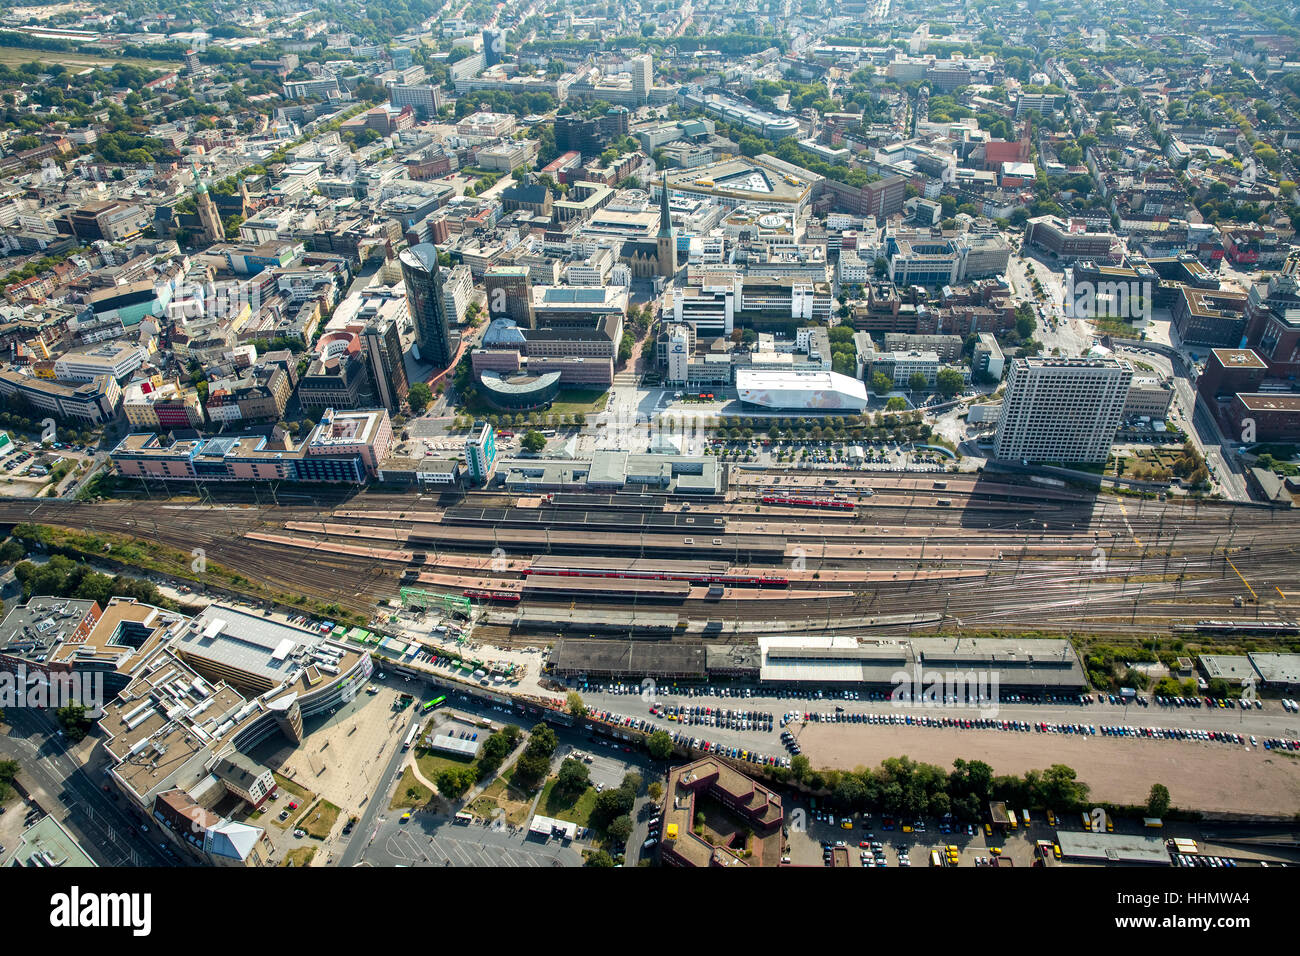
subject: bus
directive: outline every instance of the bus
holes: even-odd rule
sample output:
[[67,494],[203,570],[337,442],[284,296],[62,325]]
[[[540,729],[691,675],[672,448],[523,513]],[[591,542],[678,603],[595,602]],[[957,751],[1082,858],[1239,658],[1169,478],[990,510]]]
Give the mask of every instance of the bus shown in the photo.
[[454,819],[455,823],[467,825],[472,823],[474,819],[473,815],[464,811],[456,812]]
[[446,699],[445,695],[440,695],[425,702],[422,706],[421,713],[426,713],[438,706],[444,703]]
[[412,726],[403,744],[402,749],[403,752],[409,751],[419,732],[420,726],[418,722]]
[[935,849],[931,851],[930,858],[930,865],[933,867],[941,867],[943,864],[939,851]]
[[1016,814],[1013,810],[1008,812],[1009,830],[1014,831],[1018,829],[1018,823]]
[[1028,829],[1030,826],[1030,815],[1028,810],[1022,810],[1022,821],[1025,828]]

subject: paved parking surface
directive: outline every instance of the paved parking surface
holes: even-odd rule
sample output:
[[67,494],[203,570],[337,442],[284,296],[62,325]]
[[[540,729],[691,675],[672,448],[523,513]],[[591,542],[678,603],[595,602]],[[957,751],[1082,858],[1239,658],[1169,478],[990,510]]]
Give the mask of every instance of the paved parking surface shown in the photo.
[[360,856],[363,863],[374,866],[427,866],[539,868],[557,866],[580,866],[582,861],[578,851],[556,840],[543,841],[528,835],[526,830],[477,824],[469,825],[454,823],[445,815],[416,813],[406,824],[401,822],[399,813],[388,813],[380,821],[375,838]]

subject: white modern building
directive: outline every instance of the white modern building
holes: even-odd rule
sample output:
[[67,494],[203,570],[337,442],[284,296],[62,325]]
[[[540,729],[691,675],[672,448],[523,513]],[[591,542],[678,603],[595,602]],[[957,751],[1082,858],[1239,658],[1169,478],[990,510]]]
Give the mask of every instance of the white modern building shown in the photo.
[[740,399],[744,403],[772,409],[795,411],[848,411],[859,412],[867,408],[868,398],[865,386],[861,381],[836,372],[752,369],[736,369],[736,381]]
[[1003,410],[995,442],[996,459],[1077,463],[1106,462],[1116,430],[1121,423],[1133,374],[1130,365],[1112,358],[1076,358],[1028,357],[1011,361]]

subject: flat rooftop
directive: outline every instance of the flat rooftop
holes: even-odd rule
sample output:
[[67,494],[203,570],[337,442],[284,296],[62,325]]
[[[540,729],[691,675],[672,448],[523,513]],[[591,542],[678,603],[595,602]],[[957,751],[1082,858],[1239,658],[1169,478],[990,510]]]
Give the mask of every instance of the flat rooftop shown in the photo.
[[1213,348],[1212,352],[1221,365],[1227,368],[1247,368],[1268,369],[1267,364],[1252,349],[1235,349]]
[[1300,411],[1300,395],[1295,394],[1263,393],[1238,393],[1236,397],[1247,410],[1255,411],[1295,412]]

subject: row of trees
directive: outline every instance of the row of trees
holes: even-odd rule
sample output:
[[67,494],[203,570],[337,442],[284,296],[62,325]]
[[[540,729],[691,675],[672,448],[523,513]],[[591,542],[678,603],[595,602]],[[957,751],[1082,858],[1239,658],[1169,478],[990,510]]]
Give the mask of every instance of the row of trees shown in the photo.
[[989,799],[1004,800],[1017,807],[1051,808],[1063,813],[1085,808],[1090,790],[1071,767],[1057,763],[1043,771],[1029,770],[1021,778],[1013,775],[995,776],[992,767],[983,761],[955,760],[951,771],[904,756],[886,759],[877,769],[860,768],[854,771],[812,770],[805,755],[793,757],[789,775],[814,790],[828,790],[833,806],[844,812],[877,811],[910,817],[951,815],[972,823],[982,819]]
[[93,600],[105,607],[114,596],[132,597],[141,602],[161,606],[172,606],[172,602],[165,598],[151,582],[122,575],[111,576],[93,571],[86,565],[61,555],[54,555],[45,563],[38,565],[28,561],[21,561],[13,569],[25,599],[35,594]]
[[534,789],[544,782],[549,773],[550,761],[558,744],[558,739],[552,729],[544,723],[540,722],[530,730],[529,742],[516,764],[513,780],[516,785],[525,789]]

